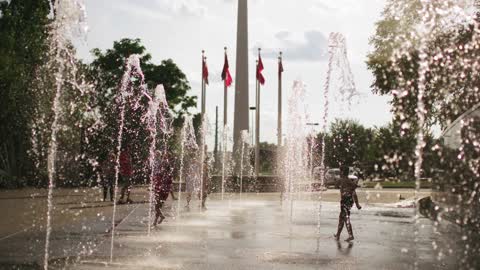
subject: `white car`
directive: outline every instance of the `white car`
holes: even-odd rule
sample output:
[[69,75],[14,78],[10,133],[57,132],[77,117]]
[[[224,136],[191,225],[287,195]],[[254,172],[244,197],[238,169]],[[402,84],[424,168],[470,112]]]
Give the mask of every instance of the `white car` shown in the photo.
[[[329,186],[333,186],[338,189],[338,181],[341,177],[341,173],[340,169],[336,168],[326,169],[324,180],[324,186],[329,187]],[[320,181],[320,175],[321,171],[320,167],[315,167],[313,172],[315,180]],[[353,174],[349,174],[348,177],[350,179],[356,183],[358,183],[359,179],[356,175]],[[351,171],[353,170],[348,170]]]

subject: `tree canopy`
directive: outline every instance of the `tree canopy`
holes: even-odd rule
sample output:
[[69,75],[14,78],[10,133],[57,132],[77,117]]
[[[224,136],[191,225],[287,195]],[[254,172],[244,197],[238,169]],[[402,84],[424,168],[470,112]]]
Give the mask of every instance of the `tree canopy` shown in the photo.
[[418,72],[419,62],[419,42],[426,42],[427,47],[426,56],[428,68],[426,76],[426,89],[424,99],[428,127],[438,123],[443,129],[452,121],[480,101],[478,88],[479,68],[475,61],[480,53],[479,41],[476,33],[476,23],[464,24],[450,20],[453,16],[448,10],[453,10],[442,1],[433,1],[429,3],[438,11],[433,18],[435,22],[427,37],[419,36],[418,29],[420,28],[422,7],[420,0],[389,0],[382,15],[382,19],[376,23],[376,31],[370,40],[373,50],[368,56],[367,64],[374,76],[372,91],[376,94],[392,96],[392,108],[397,122],[404,123],[403,129],[416,129],[417,119]]
[[[0,175],[0,179],[11,179],[26,180],[32,175],[33,163],[28,154],[31,147],[32,121],[35,116],[35,103],[38,96],[34,89],[35,79],[38,74],[38,68],[46,62],[48,46],[48,32],[50,20],[48,18],[50,8],[47,0],[13,0],[0,2],[0,60]],[[0,185],[11,185],[11,183],[0,183]]]
[[172,59],[163,60],[159,65],[152,63],[152,57],[141,43],[141,39],[130,39],[126,38],[114,42],[113,47],[103,52],[99,49],[93,49],[92,52],[94,59],[91,65],[91,77],[94,82],[96,94],[98,98],[98,105],[103,111],[112,101],[116,93],[124,71],[125,61],[130,55],[137,54],[140,56],[141,66],[143,72],[149,89],[154,89],[159,83],[164,85],[167,100],[171,109],[175,112],[176,116],[181,116],[188,113],[189,109],[196,106],[196,96],[188,96],[188,92],[191,88],[186,76],[175,63]]
[[[0,177],[0,186],[43,185],[46,179],[46,164],[53,112],[52,105],[55,92],[55,72],[58,68],[53,60],[53,39],[51,34],[52,22],[49,0],[0,1]],[[157,84],[163,84],[166,91],[166,97],[176,122],[181,124],[183,116],[196,104],[196,97],[189,96],[190,85],[185,75],[172,59],[163,60],[160,64],[153,63],[152,58],[139,39],[123,39],[114,43],[112,48],[103,52],[97,48],[92,51],[95,60],[90,64],[84,64],[81,60],[73,59],[74,68],[65,70],[60,112],[58,141],[58,178],[70,179],[70,184],[75,184],[76,179],[93,177],[92,166],[98,162],[115,140],[113,136],[118,128],[116,116],[118,105],[116,99],[126,60],[131,54],[140,54],[142,67],[150,93]],[[127,117],[133,122],[139,120],[135,113]],[[68,45],[69,54],[75,55],[75,48]],[[100,151],[103,145],[104,151]]]

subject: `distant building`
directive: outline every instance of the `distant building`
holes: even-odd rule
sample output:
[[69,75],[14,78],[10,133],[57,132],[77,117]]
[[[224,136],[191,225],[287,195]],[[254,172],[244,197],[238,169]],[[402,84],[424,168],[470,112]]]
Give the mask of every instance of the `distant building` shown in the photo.
[[461,137],[462,121],[469,118],[476,117],[480,117],[480,103],[474,106],[455,120],[454,122],[443,131],[441,136],[444,140],[445,146],[446,146],[452,149],[459,149],[461,145],[462,141]]

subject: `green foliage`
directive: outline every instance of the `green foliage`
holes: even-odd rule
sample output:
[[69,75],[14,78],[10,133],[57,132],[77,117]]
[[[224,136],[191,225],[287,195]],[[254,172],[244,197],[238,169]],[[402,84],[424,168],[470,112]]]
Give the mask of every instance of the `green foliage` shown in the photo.
[[362,161],[366,156],[370,142],[373,136],[371,130],[365,128],[357,122],[350,120],[338,120],[338,119],[331,124],[329,133],[326,138],[326,152],[325,161],[328,167],[339,168],[343,166],[349,167],[354,165],[354,164]]
[[[91,50],[95,60],[90,64],[89,78],[93,83],[94,95],[90,103],[92,107],[99,111],[99,115],[102,126],[92,127],[93,131],[90,136],[90,151],[92,156],[96,156],[101,161],[107,157],[108,153],[116,148],[119,123],[119,86],[125,70],[125,60],[133,54],[139,55],[141,66],[148,89],[146,89],[149,95],[153,95],[153,89],[159,84],[163,84],[168,104],[174,115],[168,116],[174,118],[173,125],[176,131],[179,131],[183,122],[183,116],[187,114],[189,109],[196,106],[196,97],[189,96],[190,85],[185,75],[171,59],[163,60],[160,65],[154,64],[150,55],[139,39],[124,39],[114,42],[113,47],[103,52],[98,49]],[[127,99],[125,115],[124,141],[122,143],[125,147],[129,147],[133,155],[133,160],[139,172],[145,173],[144,168],[148,154],[148,147],[150,143],[149,132],[142,123],[142,117],[148,108],[148,99],[139,92],[141,78],[137,78],[136,82],[131,83],[130,87],[134,92],[134,96]],[[172,151],[177,152],[179,138],[174,136],[169,141]],[[159,134],[158,143],[164,142],[163,134]],[[134,99],[140,101],[140,106],[136,106]]]
[[[422,128],[428,128],[435,124],[439,124],[443,128],[474,105],[480,101],[480,96],[478,87],[480,67],[474,63],[480,54],[480,49],[474,34],[477,30],[471,25],[460,25],[453,27],[443,27],[443,12],[438,12],[433,19],[435,23],[428,37],[422,37],[416,33],[419,28],[421,4],[420,0],[389,0],[382,15],[382,19],[376,24],[376,31],[370,42],[374,49],[368,56],[367,64],[374,76],[372,91],[377,94],[392,96],[392,109],[395,114],[395,121],[400,124],[407,123],[401,130],[414,132],[418,130],[417,123],[417,107],[419,54],[418,50],[420,39],[425,38],[427,43],[426,57],[428,66],[428,71],[426,75],[426,89],[424,98],[427,126]],[[442,1],[431,1],[432,7],[441,7]]]
[[[394,177],[398,179],[412,179],[413,175],[413,164],[415,157],[416,136],[412,133],[402,132],[399,126],[394,123],[381,127],[370,129],[363,126],[357,122],[352,120],[344,120],[336,119],[331,125],[328,133],[325,139],[325,163],[328,168],[338,168],[342,166],[353,167],[359,168],[363,172],[365,177],[378,177],[383,178],[390,177]],[[436,159],[431,158],[434,154],[432,148],[436,142],[430,134],[426,134],[426,140],[425,155],[428,159],[423,165],[425,175],[431,175],[431,169],[434,165]],[[315,164],[319,164],[321,153],[321,147],[318,147],[314,159]],[[317,145],[320,145],[323,136],[320,132],[317,137]]]
[[99,49],[93,49],[92,52],[94,59],[91,65],[91,79],[94,81],[97,94],[97,107],[105,114],[110,113],[112,104],[117,93],[119,84],[124,71],[125,61],[130,55],[137,54],[140,56],[141,66],[143,72],[149,89],[153,89],[159,84],[163,84],[168,102],[170,107],[175,113],[177,117],[187,114],[189,109],[196,106],[196,97],[188,96],[188,91],[191,89],[186,76],[171,59],[163,60],[159,66],[152,62],[152,58],[141,43],[140,39],[123,39],[114,43],[112,48],[103,52]]
[[0,165],[1,179],[9,179],[14,181],[0,183],[0,186],[16,186],[20,184],[32,184],[31,179],[34,165],[28,153],[31,148],[32,126],[32,120],[35,115],[35,103],[38,96],[35,90],[35,79],[38,74],[38,67],[46,63],[46,53],[48,49],[48,29],[50,21],[47,16],[50,12],[48,1],[44,0],[14,0],[0,3],[0,51]]
[[277,146],[278,145],[265,142],[261,142],[260,145],[260,171],[263,173],[274,173],[275,165],[277,161]]
[[385,177],[410,178],[413,174],[413,168],[411,165],[414,160],[414,151],[416,144],[416,137],[411,133],[403,133],[397,124],[392,123],[386,126],[375,129],[369,151],[369,162],[368,173],[380,175]]
[[[185,75],[171,59],[162,61],[160,65],[152,64],[151,57],[139,40],[124,39],[114,43],[114,47],[104,53],[97,49],[93,50],[95,59],[91,65],[87,65],[66,55],[75,55],[74,47],[70,45],[63,51],[58,51],[54,45],[55,41],[49,32],[51,25],[49,0],[0,1],[0,179],[0,187],[13,187],[21,185],[45,185],[47,177],[47,160],[53,117],[53,99],[57,88],[55,74],[62,69],[61,77],[66,82],[61,86],[62,94],[60,102],[57,162],[57,185],[83,185],[96,178],[95,166],[109,152],[113,150],[118,129],[118,88],[123,72],[126,58],[132,54],[141,54],[142,66],[150,91],[158,84],[163,84],[166,90],[167,99],[176,119],[180,120],[196,103],[196,99],[187,95],[190,87]],[[146,130],[138,127],[143,113],[147,108],[149,102],[145,99],[141,99],[139,108],[127,110],[125,140],[125,144],[143,149],[148,140],[133,143],[133,138],[147,138]],[[61,63],[53,57],[58,52],[65,63]],[[137,158],[144,162],[144,152],[140,151]]]

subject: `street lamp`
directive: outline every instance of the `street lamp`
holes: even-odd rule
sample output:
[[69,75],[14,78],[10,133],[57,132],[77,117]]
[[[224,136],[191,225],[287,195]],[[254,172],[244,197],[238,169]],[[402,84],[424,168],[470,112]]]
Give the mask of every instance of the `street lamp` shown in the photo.
[[256,107],[254,106],[250,107],[249,108],[251,112],[252,125],[251,126],[251,145],[254,146],[254,123],[255,125],[254,120],[254,114],[256,110]]
[[309,153],[310,165],[310,176],[313,183],[313,172],[314,168],[313,159],[314,138],[314,128],[315,126],[319,126],[319,123],[315,122],[311,123],[306,123],[307,126],[311,126],[312,128],[311,134],[310,137],[310,149]]

